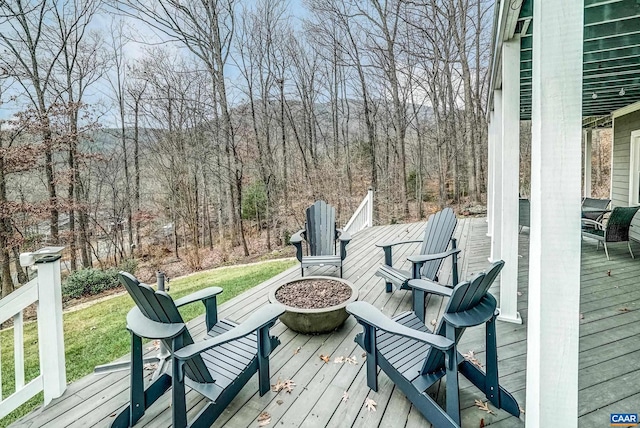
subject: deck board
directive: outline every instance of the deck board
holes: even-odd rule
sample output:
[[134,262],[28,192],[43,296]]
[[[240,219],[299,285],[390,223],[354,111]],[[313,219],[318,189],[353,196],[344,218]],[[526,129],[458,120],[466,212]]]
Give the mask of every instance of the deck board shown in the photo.
[[[380,373],[378,393],[367,388],[363,352],[352,339],[362,328],[350,317],[341,329],[330,334],[311,336],[294,333],[278,322],[272,331],[283,342],[271,356],[271,380],[291,379],[297,384],[292,393],[268,393],[261,398],[257,392],[256,375],[224,411],[214,426],[254,427],[259,414],[265,410],[271,414],[271,426],[298,427],[426,427],[428,423],[384,373]],[[607,425],[612,412],[637,413],[640,408],[640,314],[640,291],[637,280],[640,264],[629,256],[625,246],[610,247],[611,261],[607,261],[602,248],[596,250],[594,241],[584,240],[582,253],[579,394],[579,426],[587,428]],[[15,427],[59,427],[108,426],[112,416],[126,404],[128,397],[128,375],[127,371],[101,375],[90,375],[70,385],[64,395],[43,409],[38,409],[11,425]],[[361,300],[368,301],[391,317],[410,309],[410,293],[402,290],[386,293],[383,281],[374,272],[384,259],[382,250],[374,246],[378,242],[421,239],[425,222],[374,227],[356,234],[348,247],[348,255],[344,265],[344,276],[358,287]],[[497,329],[500,381],[516,398],[525,410],[526,338],[528,275],[528,228],[520,234],[519,287],[518,308],[525,323],[521,325],[498,322]],[[467,278],[488,267],[489,244],[486,219],[460,219],[455,234],[462,252],[459,262],[461,278]],[[220,316],[240,322],[268,301],[268,291],[283,280],[300,277],[300,268],[296,266],[226,302],[219,309]],[[523,427],[525,422],[497,409],[495,416],[481,411],[474,405],[474,399],[483,399],[481,393],[461,376],[460,396],[462,427],[478,427],[483,419],[485,426],[506,427]],[[171,427],[170,394],[165,394],[145,415],[137,427]],[[462,354],[471,351],[484,364],[485,353],[484,333],[481,327],[467,330],[458,346]],[[429,324],[438,322],[447,299],[437,296],[428,296],[426,315]],[[406,257],[417,252],[418,243],[394,247],[394,266],[405,269],[409,267]],[[205,404],[203,397],[193,391],[187,393],[188,417],[192,418]],[[188,323],[196,341],[206,334],[202,317]],[[337,268],[329,267],[308,267],[304,275],[337,275]],[[339,356],[356,356],[359,365],[337,364],[332,361]],[[444,384],[438,383],[428,391],[442,402],[445,395]],[[451,263],[446,261],[440,276],[441,282],[451,283]],[[366,397],[377,402],[377,412],[368,412],[363,406]],[[490,290],[499,300],[499,280]],[[331,355],[331,362],[326,364],[319,358],[320,354]],[[634,252],[640,255],[640,244],[632,243]],[[346,402],[342,398],[346,391],[349,397]]]

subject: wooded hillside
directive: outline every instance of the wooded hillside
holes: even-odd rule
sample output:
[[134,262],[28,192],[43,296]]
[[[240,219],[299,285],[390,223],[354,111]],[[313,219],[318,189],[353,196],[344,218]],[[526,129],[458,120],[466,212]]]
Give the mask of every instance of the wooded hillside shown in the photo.
[[115,265],[134,257],[161,269],[164,256],[183,260],[186,268],[195,270],[216,262],[238,255],[265,253],[287,244],[290,235],[303,225],[304,208],[321,197],[337,207],[340,224],[346,222],[370,187],[376,190],[375,221],[385,223],[424,217],[428,209],[446,205],[482,203],[486,182],[486,108],[493,2],[488,0],[428,0],[412,2],[397,0],[306,0],[302,2],[225,0],[198,1],[0,0],[0,255],[3,297],[26,278],[16,259],[19,253],[47,244],[66,245],[65,260],[69,269]]

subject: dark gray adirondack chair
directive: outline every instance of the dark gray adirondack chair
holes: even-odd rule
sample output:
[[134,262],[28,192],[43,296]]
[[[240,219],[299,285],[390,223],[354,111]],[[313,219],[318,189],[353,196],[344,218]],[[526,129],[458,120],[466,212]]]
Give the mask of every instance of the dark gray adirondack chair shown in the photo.
[[[173,427],[200,426],[210,426],[257,371],[260,395],[264,395],[270,388],[268,355],[280,343],[278,338],[269,335],[269,329],[284,311],[284,307],[276,304],[263,306],[240,325],[217,317],[216,296],[223,291],[218,287],[211,287],[174,301],[166,292],[154,290],[126,272],[120,272],[120,279],[137,305],[127,314],[127,328],[131,333],[131,375],[130,402],[114,419],[111,427],[129,427],[135,425],[149,407],[171,387],[172,391],[172,403]],[[160,339],[171,353],[172,373],[163,373],[145,389],[143,376],[142,343],[141,338]],[[193,340],[177,308],[201,300],[206,308],[205,322],[209,338],[197,343]],[[210,400],[188,426],[185,385],[195,390]]]
[[[438,274],[443,260],[450,256],[452,257],[453,267],[452,277],[454,286],[458,282],[457,261],[457,256],[460,250],[456,248],[456,240],[452,238],[457,222],[455,214],[451,208],[446,208],[430,216],[426,225],[423,240],[405,241],[389,243],[379,243],[375,245],[384,249],[385,263],[377,270],[375,274],[385,279],[386,292],[392,292],[392,284],[402,289],[409,289],[407,284],[409,280],[423,278],[438,282]],[[393,268],[392,248],[396,245],[423,242],[419,254],[406,258],[411,262],[412,266],[410,271]],[[451,250],[447,250],[451,241]]]
[[[488,291],[504,264],[503,260],[492,264],[488,271],[478,275],[470,281],[462,282],[451,289],[426,280],[410,280],[409,285],[422,293],[414,295],[414,307],[424,307],[424,293],[433,293],[450,297],[442,318],[433,333],[425,326],[424,315],[412,311],[401,314],[393,319],[388,318],[373,306],[365,302],[355,302],[348,305],[347,309],[363,327],[363,332],[358,334],[355,340],[367,353],[367,381],[370,388],[377,392],[377,366],[381,368],[431,424],[439,428],[460,426],[459,392],[458,373],[462,374],[481,390],[495,407],[501,408],[518,418],[520,413],[519,405],[511,394],[499,385],[495,322],[497,302]],[[456,346],[467,327],[477,326],[486,324],[486,373],[466,359],[457,351]],[[446,375],[446,408],[444,409],[424,391]]]
[[[336,219],[335,208],[323,201],[317,201],[306,210],[306,218],[305,229],[300,230],[291,237],[290,241],[296,248],[296,257],[301,263],[301,275],[304,276],[304,268],[311,266],[322,266],[326,265],[340,267],[340,278],[343,273],[343,262],[346,256],[346,247],[351,238],[349,233],[344,232],[336,227]],[[303,240],[307,242],[308,252],[307,256],[303,255],[302,244]],[[340,243],[339,253],[336,254],[336,242]]]
[[597,248],[599,248],[599,243],[603,242],[607,259],[610,260],[607,243],[622,242],[627,242],[628,248],[632,258],[635,258],[630,245],[629,236],[632,221],[640,206],[635,207],[615,207],[611,212],[607,220],[606,225],[604,223],[584,218],[582,219],[582,223],[593,228],[583,228],[582,232],[582,236],[597,240]]

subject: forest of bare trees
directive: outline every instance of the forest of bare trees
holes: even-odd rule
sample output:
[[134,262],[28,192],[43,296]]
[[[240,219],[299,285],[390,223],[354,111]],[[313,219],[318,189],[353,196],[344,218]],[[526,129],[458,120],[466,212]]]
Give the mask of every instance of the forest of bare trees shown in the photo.
[[288,236],[301,226],[304,207],[322,197],[337,207],[343,224],[370,187],[376,191],[376,222],[385,223],[424,217],[426,206],[483,203],[486,183],[486,108],[493,2],[488,0],[303,0],[190,0],[0,0],[0,256],[3,297],[27,278],[16,260],[19,253],[47,244],[65,245],[65,264],[70,269],[116,265],[129,258],[147,259],[169,254],[187,261],[190,269],[202,268],[204,251],[216,251],[223,260],[233,251],[245,256],[287,245]]

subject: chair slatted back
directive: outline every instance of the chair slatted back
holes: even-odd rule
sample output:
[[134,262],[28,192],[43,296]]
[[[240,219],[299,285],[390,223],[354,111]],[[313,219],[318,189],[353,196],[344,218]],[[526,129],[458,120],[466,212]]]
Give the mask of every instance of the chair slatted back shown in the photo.
[[[582,208],[589,208],[606,210],[610,203],[610,199],[600,199],[585,197],[582,203]],[[593,220],[598,220],[602,216],[602,212],[592,212],[594,213],[586,212],[588,213],[583,212],[581,217]]]
[[615,207],[612,211],[607,221],[605,238],[607,242],[623,242],[629,240],[629,233],[632,220],[640,207]]
[[318,200],[306,210],[306,239],[309,244],[309,251],[311,256],[335,255],[336,226],[336,215],[335,208],[324,201]]
[[[448,207],[432,215],[429,218],[426,226],[422,245],[420,255],[424,255],[441,253],[446,251],[453,235],[457,222],[455,214],[451,208]],[[431,280],[435,279],[443,261],[443,259],[426,262],[422,268],[421,275],[426,278]]]
[[[140,282],[132,275],[126,272],[120,272],[119,278],[144,316],[153,321],[163,323],[184,323],[182,318],[172,298],[166,293],[162,291],[155,291],[148,285]],[[214,381],[201,356],[199,354],[185,363],[185,372],[188,377],[200,383],[210,383]],[[180,348],[194,343],[189,331],[185,329],[182,334]],[[172,349],[172,345],[171,341],[163,340],[164,344],[168,349]]]
[[[471,311],[479,305],[488,294],[490,288],[500,272],[504,265],[504,261],[501,260],[493,263],[488,271],[480,273],[470,281],[466,281],[455,286],[444,313],[454,313],[458,312]],[[423,374],[430,373],[442,369],[445,363],[444,356],[442,352],[430,350],[422,369]],[[437,335],[446,336],[446,323],[442,318],[434,331]],[[456,329],[455,339],[456,345],[464,332],[464,328]]]

